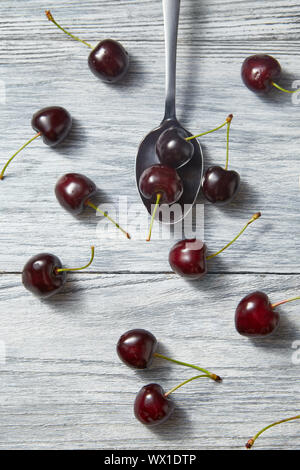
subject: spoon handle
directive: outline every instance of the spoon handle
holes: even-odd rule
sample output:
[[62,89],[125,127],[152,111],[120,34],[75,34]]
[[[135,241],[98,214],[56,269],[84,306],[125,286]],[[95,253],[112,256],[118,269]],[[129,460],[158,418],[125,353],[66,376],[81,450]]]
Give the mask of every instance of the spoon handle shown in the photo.
[[165,33],[165,44],[166,66],[166,92],[165,115],[165,119],[176,118],[175,95],[176,97],[176,63],[177,41],[180,6],[180,0],[163,0],[164,23]]

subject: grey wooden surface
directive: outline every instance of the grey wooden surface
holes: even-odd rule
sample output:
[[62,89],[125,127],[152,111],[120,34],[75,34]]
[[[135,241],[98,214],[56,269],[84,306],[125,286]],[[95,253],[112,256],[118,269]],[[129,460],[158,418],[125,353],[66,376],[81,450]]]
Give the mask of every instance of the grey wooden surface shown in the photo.
[[[241,195],[228,207],[219,210],[205,203],[205,224],[198,223],[198,236],[204,236],[210,250],[215,251],[231,238],[255,211],[261,210],[263,215],[230,250],[210,263],[210,274],[201,282],[187,283],[170,272],[167,256],[172,240],[154,240],[148,245],[137,232],[133,241],[115,237],[113,229],[105,236],[97,230],[99,219],[90,211],[78,221],[58,207],[53,191],[56,179],[68,170],[82,172],[93,178],[102,191],[102,200],[116,207],[120,197],[128,199],[128,206],[140,204],[134,178],[134,163],[138,144],[144,135],[159,123],[163,115],[164,87],[164,51],[161,0],[125,1],[86,1],[2,0],[0,7],[1,159],[3,163],[32,133],[30,122],[32,113],[45,105],[58,104],[66,107],[74,116],[74,127],[70,137],[56,151],[37,141],[14,161],[0,185],[0,344],[6,346],[6,361],[0,364],[1,395],[0,448],[26,449],[31,448],[158,448],[241,449],[248,438],[264,424],[299,412],[299,365],[292,363],[293,342],[299,340],[299,304],[290,304],[282,309],[282,326],[273,337],[264,341],[248,341],[235,332],[233,321],[235,306],[242,296],[254,289],[265,290],[274,302],[299,292],[299,146],[300,104],[293,104],[290,96],[274,92],[267,98],[258,98],[244,87],[240,79],[240,66],[245,56],[255,52],[269,52],[279,59],[284,69],[282,84],[287,87],[300,76],[299,45],[300,23],[299,7],[295,1],[254,1],[182,0],[178,50],[178,117],[189,130],[206,130],[221,123],[230,111],[236,116],[232,124],[230,166],[240,172],[242,179]],[[146,327],[158,337],[162,350],[180,359],[195,362],[224,376],[224,383],[195,382],[174,394],[177,408],[170,421],[157,430],[149,430],[135,421],[131,411],[135,394],[146,382],[157,381],[167,388],[190,376],[191,371],[157,361],[149,371],[137,374],[121,364],[115,354],[115,345],[120,334],[132,327]],[[19,273],[28,257],[45,250],[56,253],[67,266],[85,264],[92,242],[96,245],[96,260],[87,273],[70,275],[65,291],[46,303],[35,299],[22,287]],[[105,86],[89,72],[86,61],[89,50],[63,36],[43,15],[47,7],[64,26],[94,44],[108,35],[122,41],[132,58],[129,74],[121,85]],[[295,422],[269,431],[257,444],[257,448],[299,449],[299,424]],[[225,156],[225,132],[204,137],[202,141],[206,166],[213,162],[222,164]],[[134,229],[133,206],[129,219]]]

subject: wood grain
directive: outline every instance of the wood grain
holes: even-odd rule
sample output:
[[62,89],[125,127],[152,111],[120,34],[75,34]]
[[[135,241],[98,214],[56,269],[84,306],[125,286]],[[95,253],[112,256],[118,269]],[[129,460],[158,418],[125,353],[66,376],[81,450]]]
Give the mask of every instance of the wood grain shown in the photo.
[[[181,234],[169,235],[167,226],[163,228],[164,239],[156,239],[157,223],[152,244],[144,241],[149,220],[139,201],[134,175],[135,156],[142,137],[162,120],[164,104],[164,55],[163,24],[160,0],[88,0],[84,1],[2,0],[0,8],[0,166],[32,135],[31,116],[39,108],[55,103],[66,107],[75,119],[71,135],[58,149],[50,149],[39,140],[15,159],[0,187],[0,343],[6,345],[7,363],[0,364],[1,390],[0,449],[56,448],[241,449],[245,441],[264,424],[296,413],[299,400],[299,364],[292,364],[292,342],[299,339],[297,303],[281,308],[283,320],[280,330],[269,340],[251,342],[237,335],[233,323],[234,308],[241,297],[253,289],[265,290],[276,301],[299,292],[299,152],[300,98],[292,104],[291,97],[274,91],[268,98],[259,98],[244,87],[239,76],[243,59],[254,52],[267,52],[279,59],[284,70],[280,84],[289,88],[300,76],[299,45],[300,19],[297,1],[182,0],[178,48],[177,104],[179,121],[191,131],[204,131],[221,124],[229,112],[235,114],[231,129],[230,167],[240,172],[242,180],[240,195],[229,207],[218,209],[200,199],[196,235],[206,241],[210,252],[217,251],[239,231],[244,223],[259,209],[263,215],[233,247],[209,263],[209,276],[199,283],[187,283],[170,273],[168,250]],[[138,425],[131,414],[135,393],[145,382],[159,381],[168,389],[191,372],[158,361],[149,372],[138,374],[125,368],[115,356],[115,342],[122,332],[136,326],[150,329],[160,339],[163,352],[210,368],[226,378],[223,384],[194,382],[174,395],[177,407],[173,418],[155,433]],[[128,241],[110,227],[107,232],[101,231],[100,219],[90,210],[77,221],[58,206],[53,189],[58,177],[71,170],[89,175],[101,189],[96,203],[105,202],[112,215],[120,200],[128,205],[128,222],[134,240]],[[95,261],[87,273],[71,275],[65,291],[49,302],[40,302],[23,290],[19,274],[28,257],[46,250],[59,256],[66,267],[85,264],[91,243],[96,245]],[[65,27],[94,44],[106,36],[121,40],[132,60],[127,78],[118,86],[105,86],[90,73],[87,64],[88,49],[64,37],[43,15],[47,7]],[[257,448],[299,449],[298,423],[271,429],[257,444]],[[202,139],[206,167],[225,161],[225,131]],[[196,220],[187,223],[189,233]]]

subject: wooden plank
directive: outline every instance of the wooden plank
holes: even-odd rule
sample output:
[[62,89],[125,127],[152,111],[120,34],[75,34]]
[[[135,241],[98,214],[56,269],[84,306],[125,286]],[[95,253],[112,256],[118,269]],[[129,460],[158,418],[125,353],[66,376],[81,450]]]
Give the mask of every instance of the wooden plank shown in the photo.
[[[6,86],[6,103],[1,106],[0,124],[3,134],[0,142],[2,163],[31,135],[30,118],[35,110],[52,103],[61,104],[70,110],[75,120],[74,130],[69,139],[57,150],[50,149],[41,142],[36,142],[14,161],[1,184],[0,200],[1,248],[0,271],[19,271],[28,257],[40,251],[48,250],[62,256],[67,263],[84,262],[89,244],[96,243],[98,254],[92,269],[99,271],[169,271],[167,252],[174,241],[166,239],[147,245],[144,241],[147,228],[147,214],[142,212],[143,228],[139,234],[135,233],[135,210],[142,210],[134,179],[134,163],[138,145],[143,136],[160,121],[163,114],[164,84],[163,42],[154,49],[140,42],[134,49],[133,65],[126,83],[117,87],[106,86],[92,77],[85,65],[85,51],[70,41],[67,50],[65,41],[45,41],[41,47],[52,54],[52,60],[40,54],[31,57],[28,49],[30,42],[23,41],[23,58],[2,67],[2,78]],[[254,211],[261,210],[264,217],[251,228],[246,236],[218,260],[211,262],[211,269],[232,272],[299,272],[298,258],[294,255],[298,247],[299,169],[298,151],[299,106],[291,104],[291,97],[275,93],[270,99],[260,99],[246,89],[241,82],[239,73],[242,60],[252,51],[252,45],[228,47],[206,43],[205,46],[179,44],[178,89],[178,113],[183,124],[194,131],[211,128],[221,122],[230,111],[235,114],[231,135],[231,155],[230,166],[240,172],[242,179],[240,196],[228,208],[218,209],[206,204],[205,238],[211,251],[217,250],[233,237]],[[114,227],[108,236],[97,233],[96,228],[99,221],[90,212],[78,221],[58,206],[53,190],[57,177],[68,171],[82,172],[93,178],[102,191],[100,201],[118,203],[119,197],[126,198],[131,212],[129,216],[130,228],[136,238],[129,243],[122,236],[116,241]],[[225,131],[202,139],[206,166],[213,163],[223,164],[225,151]],[[294,70],[299,51],[297,43],[270,43],[267,50],[273,54],[280,45],[280,58],[290,72]],[[198,237],[203,236],[203,222],[201,217],[198,226]],[[257,50],[263,50],[265,43],[256,43]],[[185,74],[193,62],[193,74]],[[283,81],[284,85],[290,86],[290,78]],[[221,72],[216,75],[216,63]],[[57,73],[53,81],[53,69]]]
[[[14,2],[17,7],[13,9],[11,0],[1,0],[1,10],[0,33],[2,37],[11,41],[12,35],[15,40],[23,41],[25,35],[38,44],[42,37],[57,39],[57,32],[49,26],[45,25],[44,10],[50,7],[64,26],[69,26],[77,35],[82,34],[86,40],[98,41],[100,35],[113,35],[117,38],[122,38],[129,42],[144,41],[155,42],[163,37],[163,26],[161,0],[125,0],[121,2],[117,0],[90,0],[80,2],[73,0],[63,3],[59,0],[53,1],[27,0]],[[226,39],[240,41],[247,39],[252,41],[263,40],[293,39],[298,40],[299,34],[299,6],[296,0],[256,0],[248,3],[241,0],[203,0],[199,1],[191,0],[182,1],[180,22],[181,38],[186,41],[207,39],[213,41]]]
[[[282,321],[280,329],[269,339],[251,341],[238,335],[233,324],[234,308],[242,296],[252,290],[259,289],[268,293],[274,302],[295,294],[299,288],[297,276],[261,275],[208,275],[202,283],[186,283],[172,275],[94,275],[70,276],[65,291],[47,302],[40,302],[23,289],[18,275],[3,275],[0,290],[1,340],[6,346],[6,364],[0,364],[1,393],[0,448],[65,448],[220,449],[241,449],[248,438],[264,424],[296,413],[299,393],[299,364],[292,364],[293,342],[299,339],[299,305],[295,302],[281,309]],[[116,341],[122,333],[133,327],[147,328],[156,335],[160,343],[159,350],[170,356],[207,367],[224,377],[222,385],[204,381],[192,383],[174,394],[177,409],[169,422],[154,431],[144,427],[135,421],[132,410],[135,394],[144,383],[159,382],[166,389],[193,375],[191,370],[156,360],[150,370],[136,372],[121,364],[115,353]],[[257,444],[257,448],[299,449],[299,424],[295,423],[269,431]]]

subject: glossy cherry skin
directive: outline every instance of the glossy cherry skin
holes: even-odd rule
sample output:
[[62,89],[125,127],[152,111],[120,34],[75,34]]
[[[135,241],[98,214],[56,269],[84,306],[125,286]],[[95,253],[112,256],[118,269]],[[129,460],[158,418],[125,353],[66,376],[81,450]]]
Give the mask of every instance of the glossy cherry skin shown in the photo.
[[230,170],[226,170],[219,166],[212,166],[206,170],[203,178],[202,185],[202,191],[205,198],[212,203],[220,205],[225,205],[232,201],[236,195],[239,189],[240,181],[240,177],[238,173]]
[[250,90],[258,93],[262,93],[267,92],[273,87],[272,82],[276,82],[280,75],[281,71],[281,67],[278,61],[274,58],[268,55],[264,54],[256,54],[258,55],[253,55],[245,59],[243,63],[241,73],[242,79],[244,83]]
[[41,253],[29,259],[25,265],[22,272],[22,280],[24,287],[35,295],[42,298],[47,298],[55,294],[62,288],[66,281],[66,272],[57,273],[56,270],[62,268],[61,260],[54,255],[47,253]]
[[145,385],[138,393],[135,400],[134,407],[134,412],[135,416],[141,423],[145,425],[152,426],[160,424],[167,420],[170,416],[174,409],[174,404],[171,400],[164,396],[164,391],[159,384],[151,383],[152,384]]
[[159,203],[171,205],[179,200],[183,192],[183,187],[181,179],[175,169],[164,165],[157,164],[146,169],[141,175],[139,182],[139,187],[141,192],[146,199],[151,199],[155,202],[157,194],[161,194],[161,199]]
[[111,39],[106,39],[99,42],[99,43],[91,52],[88,59],[88,65],[93,74],[107,83],[114,83],[120,80],[127,72],[129,65],[129,57],[127,52],[119,42]]
[[190,279],[199,279],[204,276],[207,272],[206,249],[206,245],[201,240],[195,239],[184,239],[175,244],[170,251],[169,256],[169,262],[171,267],[174,272],[183,277]]
[[55,194],[61,206],[74,215],[78,215],[84,210],[86,202],[97,192],[97,188],[93,181],[87,177],[81,174],[74,173],[70,173],[62,176],[57,182],[55,188]]
[[72,120],[71,116],[67,110],[61,107],[57,106],[53,106],[51,107],[47,107],[40,110],[35,113],[32,118],[31,124],[34,130],[41,133],[44,143],[49,146],[55,146],[61,143],[65,139],[69,132],[71,128],[72,124]]
[[171,128],[165,130],[159,137],[156,144],[156,152],[161,164],[177,169],[189,162],[193,156],[194,152],[194,146],[190,141],[186,141],[185,138],[188,137],[187,133],[181,128]]
[[267,295],[264,292],[256,291],[249,294],[240,301],[235,312],[235,325],[238,332],[244,336],[253,337],[266,336],[274,332],[278,325],[279,324],[280,316],[272,306]]
[[127,365],[134,368],[140,369],[144,369],[150,366],[152,362],[154,353],[155,353],[157,346],[157,341],[154,335],[148,331],[143,329],[134,329],[129,331],[128,331],[121,336],[117,344],[117,352],[120,359]]

